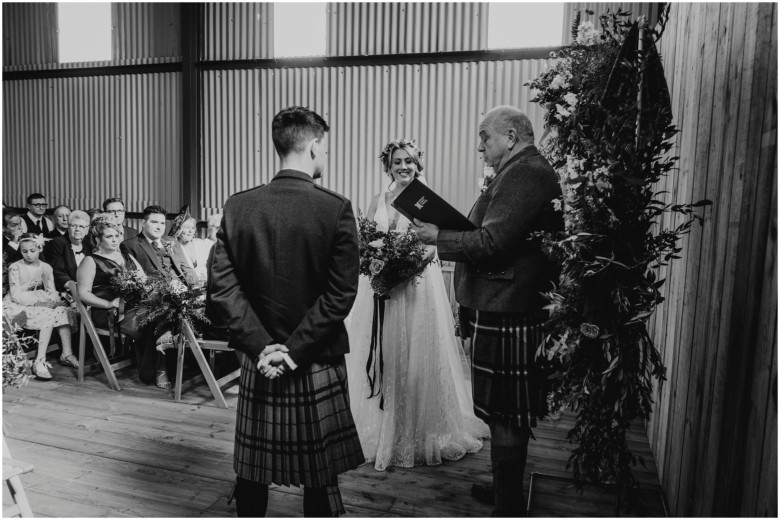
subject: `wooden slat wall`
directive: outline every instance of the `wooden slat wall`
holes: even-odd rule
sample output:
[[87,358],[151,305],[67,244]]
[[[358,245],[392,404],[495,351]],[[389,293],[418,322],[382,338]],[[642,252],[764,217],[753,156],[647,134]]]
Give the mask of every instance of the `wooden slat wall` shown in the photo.
[[[777,280],[776,261],[777,239],[777,6],[773,4],[674,4],[661,46],[676,122],[680,129],[674,153],[680,157],[678,174],[658,187],[669,192],[668,199],[683,202],[708,198],[715,204],[706,210],[704,226],[698,226],[683,240],[683,259],[659,272],[668,281],[664,287],[666,300],[651,323],[651,330],[667,366],[667,382],[656,390],[657,410],[647,428],[671,514],[678,516],[777,516]],[[680,223],[678,218],[661,223],[668,228]]]

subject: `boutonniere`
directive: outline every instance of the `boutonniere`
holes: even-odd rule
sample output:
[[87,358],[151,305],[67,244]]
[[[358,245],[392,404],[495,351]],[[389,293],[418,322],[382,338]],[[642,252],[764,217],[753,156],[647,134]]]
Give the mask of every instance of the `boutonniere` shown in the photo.
[[496,174],[492,168],[485,168],[484,173],[483,171],[483,176],[479,178],[479,188],[481,193],[484,193],[495,178]]
[[173,246],[172,242],[168,241],[163,241],[163,246],[167,254],[172,257],[173,255]]

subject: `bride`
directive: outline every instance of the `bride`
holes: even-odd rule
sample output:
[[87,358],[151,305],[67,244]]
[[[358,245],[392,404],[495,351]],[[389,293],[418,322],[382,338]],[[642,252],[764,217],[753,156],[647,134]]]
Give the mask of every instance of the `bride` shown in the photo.
[[[392,298],[386,301],[384,317],[382,394],[384,407],[380,410],[380,396],[369,398],[372,392],[366,372],[372,333],[373,293],[368,278],[361,275],[357,298],[346,324],[349,333],[351,353],[346,357],[351,408],[366,459],[380,472],[390,466],[410,467],[421,464],[438,465],[443,460],[457,460],[482,448],[482,438],[489,437],[489,428],[473,414],[471,391],[463,372],[464,356],[455,336],[452,314],[434,247],[427,246],[425,259],[430,261],[419,280],[406,282],[392,289]],[[422,170],[422,153],[411,140],[401,139],[388,143],[380,156],[385,171],[392,179],[389,189],[375,196],[366,217],[376,221],[380,230],[406,231],[410,222],[389,204]]]

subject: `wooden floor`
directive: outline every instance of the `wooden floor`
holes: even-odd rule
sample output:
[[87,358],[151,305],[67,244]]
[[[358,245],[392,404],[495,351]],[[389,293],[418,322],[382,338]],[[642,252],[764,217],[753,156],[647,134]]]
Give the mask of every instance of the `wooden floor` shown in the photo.
[[[233,482],[232,456],[237,386],[228,387],[225,394],[231,408],[226,410],[215,407],[204,384],[185,393],[186,402],[174,403],[171,393],[137,383],[133,367],[117,372],[123,391],[111,391],[103,374],[94,373],[82,384],[75,380],[75,370],[54,364],[54,381],[31,381],[27,386],[3,393],[3,426],[13,458],[33,463],[35,471],[21,476],[35,515],[54,517],[235,517],[235,503],[228,505],[225,498]],[[369,464],[340,477],[340,484],[349,517],[488,517],[492,509],[473,500],[468,493],[472,482],[489,483],[489,442],[483,450],[459,461],[430,466],[376,472]],[[581,495],[570,482],[536,476],[531,506],[531,516],[614,516],[614,493],[594,486],[586,486]],[[535,429],[536,440],[530,442],[527,471],[564,476],[569,446],[565,437],[573,421],[566,417],[555,424],[547,422]],[[636,470],[643,487],[644,510],[631,515],[664,516],[656,470],[644,432],[635,432],[631,438],[632,447],[647,460],[647,467]],[[273,487],[269,502],[269,517],[302,516],[302,489]],[[526,477],[525,488],[527,497],[529,481]],[[4,503],[10,500],[5,490]]]

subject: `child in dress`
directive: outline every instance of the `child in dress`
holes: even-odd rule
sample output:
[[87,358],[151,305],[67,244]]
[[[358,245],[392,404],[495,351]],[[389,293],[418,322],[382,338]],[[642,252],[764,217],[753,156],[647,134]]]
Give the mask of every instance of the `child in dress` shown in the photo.
[[71,343],[70,321],[75,321],[75,314],[60,297],[55,289],[52,266],[39,260],[43,242],[42,237],[27,232],[19,239],[19,251],[22,255],[22,259],[11,264],[8,269],[9,293],[4,299],[4,310],[12,318],[24,312],[27,318],[23,325],[25,329],[40,330],[36,359],[32,366],[32,372],[39,379],[48,380],[52,378],[48,369],[52,366],[46,362],[47,347],[54,329],[58,331],[62,348],[61,363],[78,368],[78,361],[73,354]]

